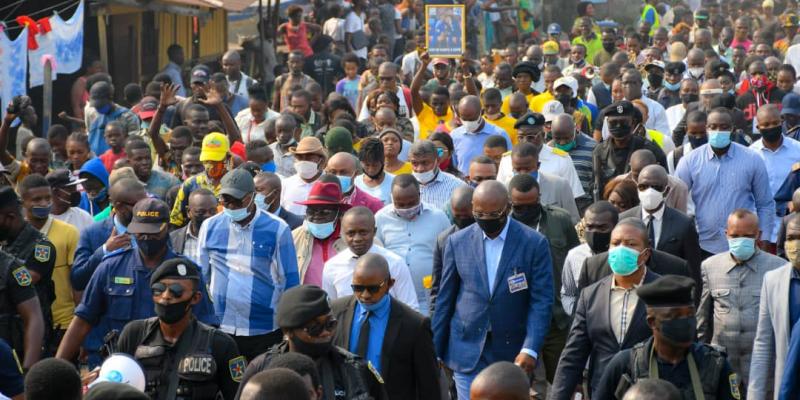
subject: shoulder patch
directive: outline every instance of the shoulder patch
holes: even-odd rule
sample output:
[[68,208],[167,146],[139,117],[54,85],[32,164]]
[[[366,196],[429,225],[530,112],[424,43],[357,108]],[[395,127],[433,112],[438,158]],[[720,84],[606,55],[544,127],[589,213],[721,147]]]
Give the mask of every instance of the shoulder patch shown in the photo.
[[48,245],[44,244],[36,244],[34,248],[34,257],[37,261],[42,262],[46,262],[50,260],[51,254],[51,249]]
[[228,363],[230,375],[233,381],[237,382],[241,382],[245,370],[246,364],[244,356],[238,356],[238,357],[231,359]]
[[12,271],[14,278],[20,286],[26,287],[32,285],[32,277],[29,272],[25,266],[22,266]]
[[791,169],[793,173],[794,172],[800,170],[800,162],[798,162],[793,164]]
[[560,149],[553,147],[552,149],[552,153],[559,156],[564,157],[568,155],[568,153]]
[[741,394],[739,388],[740,383],[737,373],[733,372],[734,373],[729,374],[728,378],[732,397],[737,400],[741,399]]
[[376,379],[380,384],[384,384],[384,380],[383,380],[381,375],[380,374],[374,367],[370,361],[367,361],[367,366],[370,372],[374,375]]

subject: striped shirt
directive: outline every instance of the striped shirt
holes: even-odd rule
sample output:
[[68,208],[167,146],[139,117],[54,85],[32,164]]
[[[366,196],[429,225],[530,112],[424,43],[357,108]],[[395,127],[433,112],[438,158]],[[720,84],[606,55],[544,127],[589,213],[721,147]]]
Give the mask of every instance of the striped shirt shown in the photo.
[[442,210],[446,209],[452,193],[454,189],[466,183],[453,175],[443,171],[439,170],[434,180],[426,184],[420,184],[421,198],[422,202]]
[[592,154],[594,147],[598,144],[593,139],[584,134],[580,133],[576,135],[576,145],[569,153],[581,184],[587,197],[591,197],[593,183]]
[[287,289],[299,284],[299,279],[295,247],[288,225],[278,218],[262,210],[258,210],[254,218],[245,227],[236,223],[224,213],[217,214],[204,222],[198,236],[198,260],[204,276],[209,285],[209,291],[222,331],[237,336],[251,336],[269,333],[277,327],[274,321],[275,311],[281,295]]

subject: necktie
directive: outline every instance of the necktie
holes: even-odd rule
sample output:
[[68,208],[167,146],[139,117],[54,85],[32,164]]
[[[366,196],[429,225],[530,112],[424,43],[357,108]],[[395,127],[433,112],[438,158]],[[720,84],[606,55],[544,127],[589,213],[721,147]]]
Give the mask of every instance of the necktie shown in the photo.
[[651,247],[655,248],[657,247],[657,243],[655,241],[654,224],[653,222],[654,216],[650,215],[648,219],[647,225],[648,235],[650,242]]
[[366,356],[368,347],[370,331],[370,327],[369,318],[372,314],[370,311],[366,311],[363,319],[360,326],[360,331],[357,346],[357,354],[366,360]]

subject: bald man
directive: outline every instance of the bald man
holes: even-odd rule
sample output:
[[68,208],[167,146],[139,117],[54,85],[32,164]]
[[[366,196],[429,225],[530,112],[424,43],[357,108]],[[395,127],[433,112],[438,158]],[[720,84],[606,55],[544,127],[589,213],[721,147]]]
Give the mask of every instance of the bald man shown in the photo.
[[434,341],[438,357],[453,371],[459,400],[469,399],[470,385],[478,373],[494,361],[512,361],[523,368],[529,376],[533,373],[550,323],[553,294],[552,264],[547,240],[539,233],[510,218],[510,196],[504,185],[496,181],[483,181],[473,193],[473,214],[477,222],[447,237],[444,248],[442,277],[433,318]]
[[348,247],[330,259],[325,263],[322,276],[322,287],[332,300],[352,295],[351,279],[356,265],[363,256],[376,254],[382,256],[387,265],[395,281],[389,292],[396,299],[416,310],[419,306],[409,268],[403,259],[395,253],[380,246],[374,244],[376,229],[374,214],[367,208],[363,206],[356,206],[345,213],[341,221],[341,234]]
[[[361,356],[371,364],[382,376],[389,399],[400,400],[419,398],[440,400],[438,363],[434,352],[429,319],[395,298],[392,290],[396,284],[395,276],[390,272],[391,268],[384,256],[370,252],[359,256],[352,272],[352,278],[346,282],[352,287],[353,294],[335,300],[331,305],[332,313],[339,322],[334,344]],[[367,222],[369,211],[361,206],[348,211],[343,220]]]
[[333,175],[338,178],[342,189],[343,199],[344,203],[354,206],[364,206],[376,214],[384,205],[381,200],[367,193],[356,186],[354,181],[359,172],[358,165],[359,161],[354,155],[344,152],[340,152],[333,155],[329,160],[324,170],[325,174]]
[[482,108],[480,98],[472,95],[467,95],[459,101],[457,111],[463,125],[451,131],[451,136],[453,140],[454,146],[452,161],[463,175],[469,175],[469,165],[472,159],[482,154],[482,149],[487,138],[493,135],[501,135],[506,141],[507,148],[512,148],[511,138],[506,131],[485,121],[482,115]]
[[478,375],[473,382],[470,388],[470,400],[527,400],[530,398],[529,391],[528,379],[523,371],[517,366],[509,362],[498,362],[489,366]]
[[257,83],[254,79],[248,76],[241,71],[241,58],[239,52],[235,50],[230,50],[224,54],[221,61],[222,69],[226,76],[229,84],[229,92],[235,95],[239,95],[244,97],[248,97],[248,93],[247,88]]

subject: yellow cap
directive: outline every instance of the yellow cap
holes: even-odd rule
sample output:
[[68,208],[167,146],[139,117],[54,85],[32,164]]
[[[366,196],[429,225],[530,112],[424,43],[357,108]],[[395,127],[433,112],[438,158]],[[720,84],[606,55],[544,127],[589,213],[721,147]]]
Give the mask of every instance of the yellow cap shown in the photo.
[[209,161],[221,161],[225,159],[230,148],[229,141],[226,135],[218,132],[213,132],[206,135],[203,139],[200,157],[200,162]]
[[547,41],[542,44],[543,55],[552,55],[559,54],[560,49],[558,43],[554,41]]

